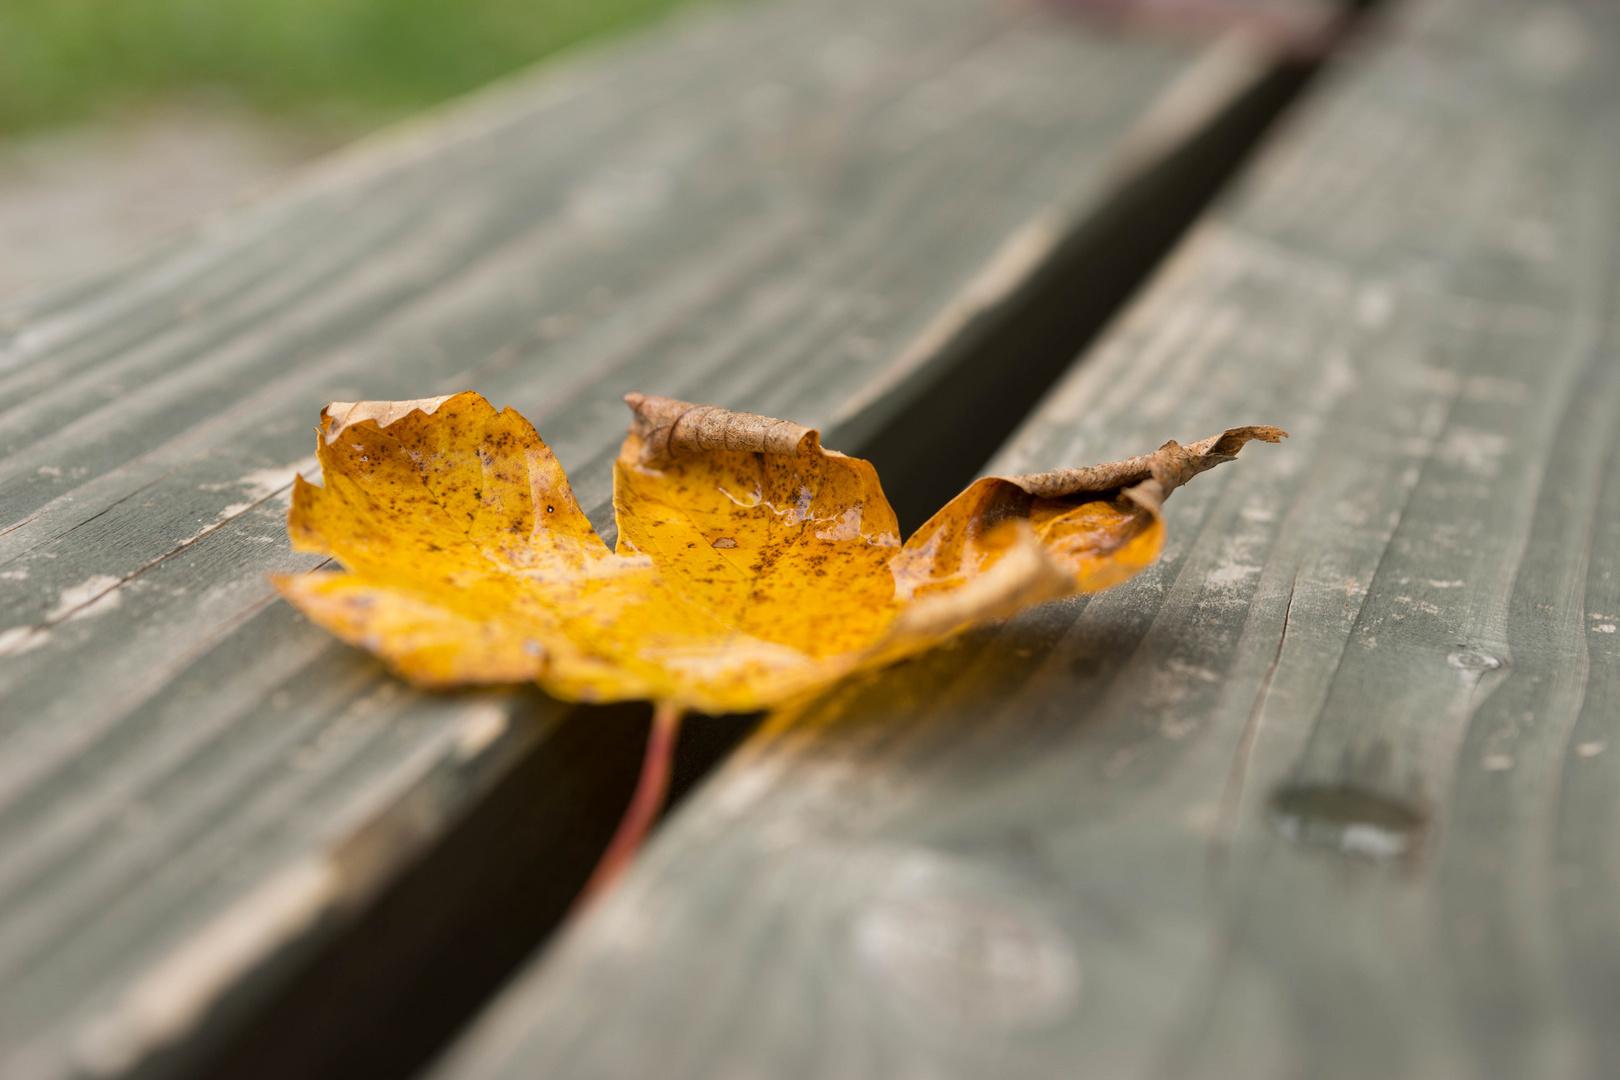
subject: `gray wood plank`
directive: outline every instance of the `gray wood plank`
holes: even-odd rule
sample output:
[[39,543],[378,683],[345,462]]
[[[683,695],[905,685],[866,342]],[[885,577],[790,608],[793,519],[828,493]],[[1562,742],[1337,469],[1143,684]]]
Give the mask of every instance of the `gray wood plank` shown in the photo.
[[1614,705],[1620,540],[1620,296],[1620,25],[1612,8],[1502,0],[1411,0],[1290,121],[1225,204],[992,464],[1001,473],[1103,460],[1240,423],[1278,423],[1292,435],[1177,492],[1168,505],[1170,544],[1160,565],[1119,590],[1047,606],[776,718],[674,815],[618,892],[572,927],[510,988],[431,1075],[446,1080],[518,1077],[1603,1077],[1616,1075],[1620,964],[1615,906],[1620,712]]
[[[587,859],[591,833],[567,811],[606,823],[622,793],[581,765],[542,767],[513,789],[512,771],[561,739],[587,739],[553,756],[588,763],[605,751],[538,693],[421,696],[274,601],[264,575],[315,565],[287,548],[282,517],[293,471],[310,468],[311,421],[327,399],[414,397],[471,387],[535,420],[604,522],[609,458],[625,427],[620,395],[631,388],[875,431],[933,363],[1040,269],[1043,258],[1267,73],[1263,54],[1091,30],[1083,22],[971,0],[863,4],[847,0],[786,0],[700,14],[639,40],[524,79],[339,156],[286,190],[85,284],[0,313],[0,996],[0,1076],[184,1075],[257,1008],[495,791],[527,790],[554,818],[523,818],[524,828]],[[387,997],[391,984],[351,996]]]

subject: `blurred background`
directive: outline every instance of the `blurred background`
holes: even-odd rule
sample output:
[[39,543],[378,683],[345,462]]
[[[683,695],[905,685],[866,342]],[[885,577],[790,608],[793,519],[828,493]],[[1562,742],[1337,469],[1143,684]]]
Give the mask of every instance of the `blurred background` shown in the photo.
[[0,0],[0,303],[85,271],[225,205],[291,167],[385,124],[569,48],[658,18],[687,0]]

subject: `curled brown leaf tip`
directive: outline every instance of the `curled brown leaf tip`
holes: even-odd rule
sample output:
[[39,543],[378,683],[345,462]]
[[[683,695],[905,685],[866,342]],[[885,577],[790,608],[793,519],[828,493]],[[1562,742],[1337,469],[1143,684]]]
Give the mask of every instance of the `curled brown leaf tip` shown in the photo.
[[652,466],[667,462],[677,455],[723,450],[795,455],[806,438],[819,438],[815,431],[793,422],[706,405],[698,405],[670,398],[630,393],[623,398],[634,414],[632,430],[641,441],[640,463]]
[[1155,481],[1158,492],[1137,492],[1157,505],[1170,492],[1201,472],[1233,459],[1246,441],[1255,440],[1276,443],[1286,436],[1286,432],[1271,426],[1248,426],[1230,429],[1218,435],[1185,446],[1169,440],[1155,452],[1118,462],[1008,477],[1008,481],[1037,497],[1056,498],[1087,492],[1102,492],[1136,487],[1150,480]]
[[322,410],[322,430],[329,445],[348,427],[367,420],[374,421],[379,428],[385,428],[416,410],[431,415],[445,402],[455,395],[444,395],[440,397],[394,401],[331,402]]

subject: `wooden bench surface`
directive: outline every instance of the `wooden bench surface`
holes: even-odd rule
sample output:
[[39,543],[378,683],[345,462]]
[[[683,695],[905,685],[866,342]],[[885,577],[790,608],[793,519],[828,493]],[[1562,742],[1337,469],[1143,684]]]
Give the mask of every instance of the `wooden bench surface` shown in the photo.
[[439,1080],[569,1077],[1608,1077],[1620,1075],[1620,630],[1620,306],[1620,28],[1612,8],[1512,0],[1415,0],[1396,7],[1302,108],[1144,295],[1010,443],[989,471],[1012,472],[1103,460],[1240,423],[1277,423],[1292,434],[1176,492],[1167,507],[1170,544],[1163,562],[1125,587],[1041,608],[775,719],[676,812],[617,893],[558,938],[430,1075]]
[[[437,985],[446,1013],[403,1025],[389,1040],[403,1069],[458,1019],[455,1003],[495,978],[559,915],[610,829],[632,777],[645,717],[600,709],[574,724],[537,692],[421,696],[276,601],[264,576],[316,564],[289,551],[282,518],[293,472],[312,469],[312,422],[326,400],[409,398],[471,388],[530,417],[558,452],[595,521],[609,526],[608,465],[627,420],[619,395],[634,388],[795,418],[861,448],[953,370],[1047,270],[1270,76],[1275,60],[1254,50],[1099,30],[1073,18],[976,0],[781,0],[702,13],[388,134],[128,265],[0,315],[0,1076],[13,1080],[89,1075],[192,1076],[236,1045],[232,1075],[312,1075],[348,1067],[336,1050]],[[283,994],[315,963],[330,965],[322,993]],[[1008,364],[1001,374],[1038,392],[1050,373]],[[449,845],[458,828],[500,843]]]

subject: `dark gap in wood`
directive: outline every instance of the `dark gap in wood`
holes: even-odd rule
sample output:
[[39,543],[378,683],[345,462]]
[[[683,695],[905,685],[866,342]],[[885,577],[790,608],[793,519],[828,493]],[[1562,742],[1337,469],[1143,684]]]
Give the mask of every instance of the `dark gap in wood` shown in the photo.
[[[1098,215],[1069,237],[1014,302],[986,321],[921,393],[915,395],[872,436],[848,450],[874,462],[905,535],[916,528],[975,477],[1073,363],[1146,282],[1319,68],[1318,60],[1298,59],[1282,62],[1204,130],[1120,192]],[[1201,433],[1176,432],[1175,437],[1194,439]],[[1091,463],[1051,462],[1052,467]]]
[[[217,1003],[194,1036],[125,1074],[132,1080],[227,1076],[235,1080],[405,1078],[419,1071],[557,928],[607,843],[631,793],[648,731],[649,706],[579,707],[531,736],[474,804],[360,911],[317,926]],[[1116,197],[1092,223],[1069,237],[1012,304],[959,343],[922,392],[863,432],[860,418],[829,435],[829,443],[875,461],[904,528],[912,529],[971,480],[1075,359],[1140,288],[1319,68],[1319,59],[1284,61],[1203,131]],[[689,717],[678,745],[669,803],[672,808],[753,731],[760,716]]]
[[[316,928],[216,1005],[198,1037],[143,1062],[129,1080],[169,1080],[176,1077],[229,1077],[233,1080],[313,1080],[406,1077],[420,1069],[563,920],[615,828],[634,785],[650,724],[651,706],[638,703],[574,709],[540,730],[524,732],[526,747],[461,818],[453,822],[426,852],[389,882],[384,893],[355,916]],[[761,714],[688,718],[677,746],[668,805],[673,806],[755,729]],[[513,724],[536,724],[533,716],[519,716]],[[391,813],[409,818],[410,806],[400,806]]]

